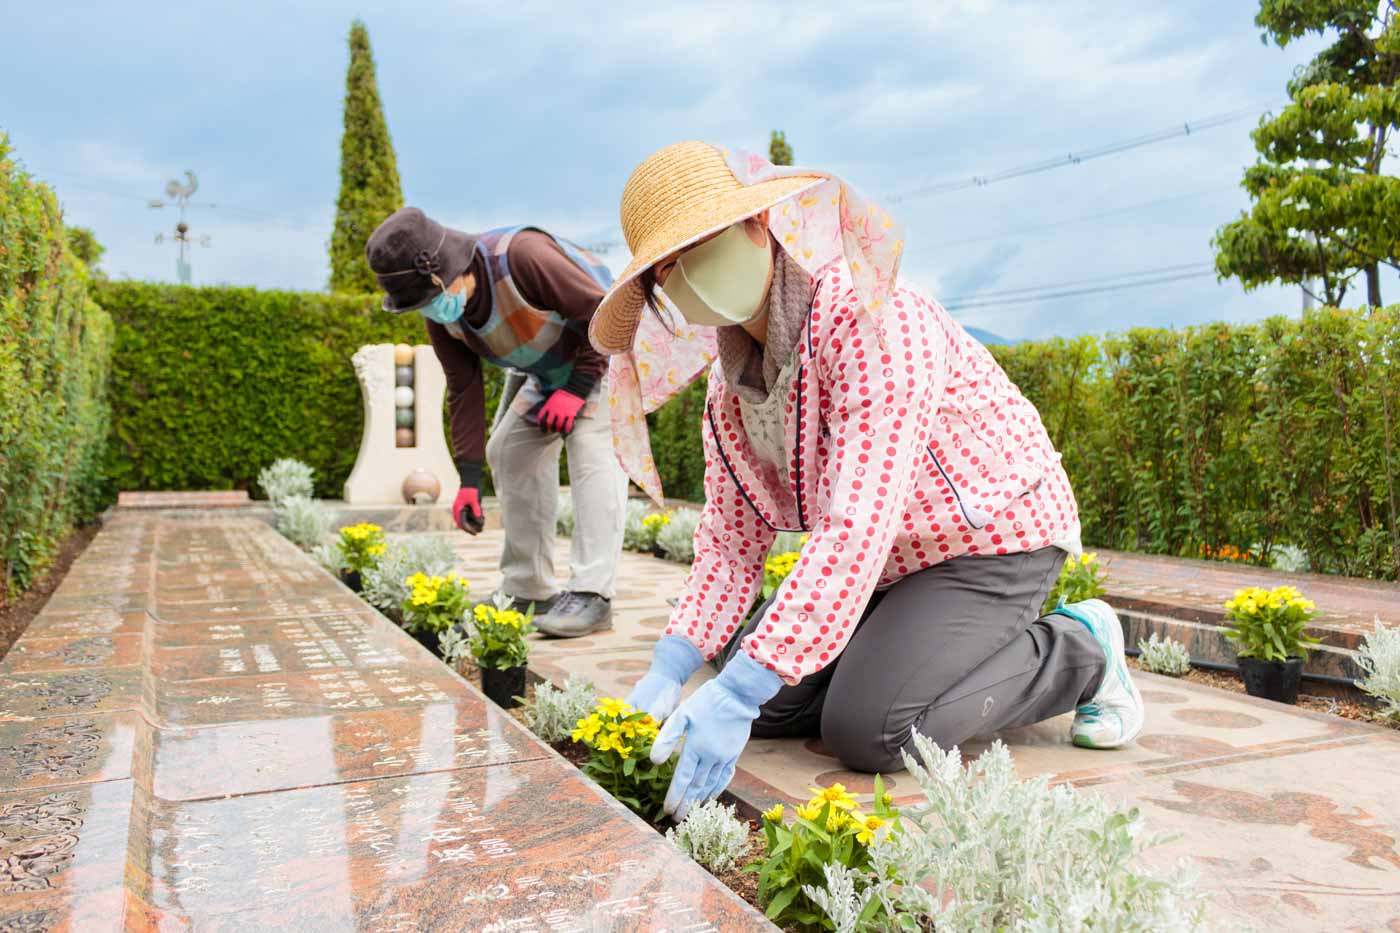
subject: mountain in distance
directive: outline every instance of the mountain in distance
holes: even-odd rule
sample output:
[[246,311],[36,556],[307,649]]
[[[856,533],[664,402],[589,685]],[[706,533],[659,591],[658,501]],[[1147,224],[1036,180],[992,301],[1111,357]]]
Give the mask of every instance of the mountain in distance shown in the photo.
[[1010,346],[1017,344],[1022,341],[1008,339],[979,328],[964,325],[964,330],[984,345],[989,346],[997,345]]

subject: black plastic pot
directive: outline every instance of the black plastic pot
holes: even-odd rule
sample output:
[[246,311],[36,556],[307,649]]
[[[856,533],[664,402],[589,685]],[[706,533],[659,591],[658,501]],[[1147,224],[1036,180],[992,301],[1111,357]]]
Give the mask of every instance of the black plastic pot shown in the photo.
[[486,696],[503,709],[512,709],[521,704],[514,698],[525,695],[526,667],[522,666],[505,669],[481,668],[482,689]]
[[440,656],[440,650],[439,633],[426,629],[421,628],[413,630],[409,633],[417,642],[435,656]]
[[1302,671],[1303,659],[1296,657],[1280,662],[1243,657],[1238,659],[1239,668],[1248,694],[1254,696],[1292,705],[1296,705]]
[[652,556],[662,559],[669,559],[666,551],[659,544],[653,544],[650,549]]
[[359,593],[362,591],[362,580],[360,571],[352,571],[342,570],[339,575],[342,582],[354,592]]

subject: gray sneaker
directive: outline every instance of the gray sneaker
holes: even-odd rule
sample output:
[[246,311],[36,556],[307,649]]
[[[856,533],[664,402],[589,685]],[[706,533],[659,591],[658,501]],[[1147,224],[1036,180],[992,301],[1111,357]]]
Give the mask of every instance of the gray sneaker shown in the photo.
[[609,600],[592,593],[568,591],[562,594],[547,612],[542,613],[537,609],[533,624],[543,634],[557,638],[570,638],[586,636],[594,632],[612,628],[611,604]]

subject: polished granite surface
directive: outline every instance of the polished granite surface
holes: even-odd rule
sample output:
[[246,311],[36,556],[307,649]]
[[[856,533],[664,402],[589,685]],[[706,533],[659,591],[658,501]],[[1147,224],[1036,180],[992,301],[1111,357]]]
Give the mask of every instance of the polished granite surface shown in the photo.
[[700,931],[767,929],[760,916],[273,531],[234,512],[172,515],[152,510],[118,510],[11,652],[0,663],[0,930],[380,930]]

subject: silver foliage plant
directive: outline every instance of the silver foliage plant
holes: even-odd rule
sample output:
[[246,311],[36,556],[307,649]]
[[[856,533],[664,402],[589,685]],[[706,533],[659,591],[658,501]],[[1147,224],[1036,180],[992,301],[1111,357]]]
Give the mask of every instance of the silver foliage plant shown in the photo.
[[567,738],[580,720],[593,711],[597,701],[596,689],[591,682],[571,674],[560,688],[549,682],[540,683],[536,688],[533,701],[526,704],[525,715],[526,724],[541,740],[551,743]]
[[308,465],[292,458],[281,458],[261,470],[258,475],[258,483],[274,506],[279,506],[285,500],[292,497],[310,498],[314,495],[313,469]]
[[667,831],[666,838],[681,851],[713,873],[721,873],[733,867],[744,854],[748,843],[748,827],[736,818],[734,808],[713,800],[691,809],[681,824]]
[[865,875],[838,862],[828,862],[823,867],[826,882],[824,887],[804,886],[803,891],[830,919],[837,933],[854,933],[861,928],[860,921],[861,915],[878,892],[877,887],[864,884]]
[[556,513],[556,533],[563,536],[571,536],[573,532],[575,521],[572,494],[561,492],[558,497],[558,501]]
[[321,502],[298,494],[282,499],[276,507],[276,526],[278,531],[304,551],[310,551],[324,542],[330,531],[332,516]]
[[1364,636],[1358,654],[1357,663],[1365,677],[1355,682],[1358,687],[1378,701],[1381,715],[1396,722],[1400,722],[1400,628],[1387,628],[1376,618],[1374,631]]
[[701,514],[694,509],[680,508],[671,513],[670,522],[661,528],[657,535],[656,542],[670,560],[688,565],[694,561],[694,550],[693,539]]
[[363,571],[362,596],[380,610],[398,612],[411,594],[404,580],[418,571],[429,576],[445,575],[455,569],[458,559],[446,535],[436,534],[392,536],[386,542],[386,552],[377,565]]
[[1145,671],[1176,677],[1186,675],[1192,667],[1189,652],[1183,645],[1169,637],[1159,639],[1158,634],[1154,631],[1146,641],[1139,641],[1140,663]]
[[868,897],[879,898],[895,929],[979,931],[1205,931],[1206,897],[1195,888],[1195,877],[1183,865],[1164,877],[1139,865],[1141,853],[1167,840],[1147,831],[1137,810],[1121,811],[1101,798],[1063,785],[1051,788],[1046,777],[1018,780],[1009,751],[999,742],[966,767],[957,749],[945,752],[924,736],[915,736],[917,760],[906,752],[904,760],[926,799],[901,810],[904,832],[890,835],[873,849],[870,875],[828,877],[824,908],[834,924],[849,923],[852,911]]
[[623,545],[624,549],[635,551],[649,550],[649,533],[642,524],[642,521],[651,511],[647,502],[636,499],[628,499],[626,506]]
[[470,639],[463,633],[458,625],[452,625],[442,631],[439,635],[439,651],[442,658],[447,665],[452,667],[465,658],[470,657]]
[[332,574],[338,574],[347,568],[343,553],[335,542],[324,542],[312,548],[310,552],[313,559]]

